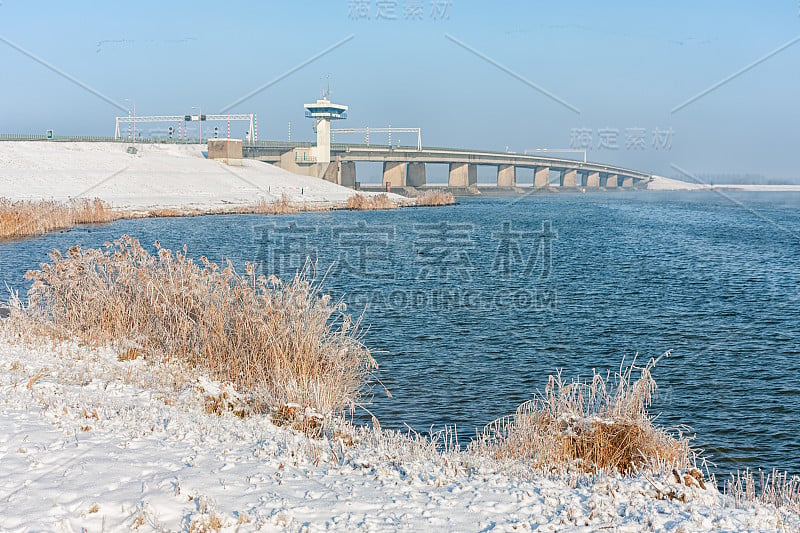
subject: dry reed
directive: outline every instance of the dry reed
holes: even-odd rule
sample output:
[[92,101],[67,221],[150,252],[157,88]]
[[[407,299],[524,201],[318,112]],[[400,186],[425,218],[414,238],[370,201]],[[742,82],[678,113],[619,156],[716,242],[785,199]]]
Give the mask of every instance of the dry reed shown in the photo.
[[725,483],[725,492],[731,496],[736,507],[744,507],[750,502],[756,502],[773,505],[777,508],[786,508],[800,515],[800,477],[796,476],[789,477],[788,473],[775,470],[770,474],[766,474],[762,471],[759,471],[757,478],[750,469],[736,474],[731,474],[731,479]]
[[8,239],[40,235],[51,231],[69,228],[79,224],[88,224],[105,223],[121,218],[121,214],[111,209],[109,205],[99,199],[72,199],[66,202],[48,201],[12,201],[6,198],[0,198],[0,239]]
[[253,212],[259,214],[288,214],[295,213],[301,210],[299,206],[293,205],[286,193],[282,193],[280,200],[269,202],[262,200],[252,206]]
[[453,194],[449,192],[441,190],[427,190],[416,197],[416,206],[442,206],[455,204],[455,198]]
[[398,207],[398,204],[390,199],[387,195],[382,193],[376,195],[366,196],[362,194],[356,194],[347,199],[346,209],[357,210],[370,210],[393,209]]
[[308,210],[305,204],[297,204],[293,203],[288,195],[284,192],[279,200],[267,201],[262,198],[255,203],[240,207],[236,207],[223,211],[225,213],[252,214],[291,214]]
[[101,249],[71,248],[65,255],[53,250],[50,263],[41,265],[41,270],[27,272],[27,278],[34,281],[28,293],[27,315],[57,338],[77,337],[88,344],[116,344],[121,354],[136,353],[154,362],[178,362],[188,368],[200,368],[216,380],[233,385],[246,399],[250,409],[263,412],[293,406],[301,414],[326,415],[356,403],[375,362],[360,340],[359,324],[344,313],[344,306],[319,293],[317,285],[308,281],[307,270],[288,282],[256,275],[256,265],[247,263],[245,275],[237,273],[229,261],[223,268],[203,258],[197,263],[186,257],[186,249],[174,253],[157,245],[157,254],[151,255],[135,239],[126,235]]
[[596,472],[609,469],[624,473],[634,472],[640,467],[650,467],[667,465],[683,468],[690,464],[692,453],[688,440],[679,433],[676,437],[666,430],[655,426],[646,410],[657,386],[649,371],[656,362],[652,362],[640,370],[640,377],[634,381],[631,376],[634,366],[613,375],[594,374],[590,383],[577,380],[566,383],[559,373],[550,377],[544,393],[521,405],[514,415],[498,419],[485,428],[483,435],[471,444],[473,451],[487,454],[501,460],[521,460],[535,467],[549,467],[560,465],[588,472]]

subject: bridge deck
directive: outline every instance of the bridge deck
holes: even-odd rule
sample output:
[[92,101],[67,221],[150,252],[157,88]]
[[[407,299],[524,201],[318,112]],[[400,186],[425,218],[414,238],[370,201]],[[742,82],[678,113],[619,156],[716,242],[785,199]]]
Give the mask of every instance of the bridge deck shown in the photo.
[[[332,144],[331,149],[331,157],[338,157],[343,161],[386,162],[406,162],[439,164],[464,163],[479,165],[510,165],[523,168],[539,168],[548,167],[554,170],[572,169],[584,172],[597,172],[631,177],[641,180],[649,180],[652,174],[613,165],[563,158],[558,158],[539,155],[527,155],[511,153],[437,147],[427,147],[420,150],[411,146],[392,147],[385,145],[345,144]],[[259,142],[243,145],[244,156],[269,161],[278,161],[281,154],[296,148],[310,148],[313,143]]]

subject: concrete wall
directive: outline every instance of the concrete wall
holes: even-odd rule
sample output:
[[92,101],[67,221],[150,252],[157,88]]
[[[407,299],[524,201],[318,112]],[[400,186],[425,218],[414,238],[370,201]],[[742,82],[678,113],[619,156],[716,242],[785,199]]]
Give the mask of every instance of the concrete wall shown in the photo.
[[624,188],[631,188],[633,187],[633,183],[634,181],[632,177],[623,177],[622,186]]
[[600,176],[599,172],[590,172],[586,174],[585,183],[585,188],[600,188]]
[[354,188],[356,180],[356,163],[353,161],[341,161],[339,169],[339,184],[346,187]]
[[207,149],[208,159],[221,160],[227,164],[241,166],[243,141],[239,139],[209,139]]
[[426,167],[425,163],[408,163],[406,171],[406,181],[408,186],[417,187],[421,187],[426,185]]
[[466,187],[477,184],[477,167],[478,166],[466,163],[451,163],[449,166],[449,174],[448,185],[451,187]]
[[577,170],[573,169],[566,169],[561,171],[560,186],[566,188],[573,188],[577,187]]
[[338,183],[339,175],[339,161],[330,161],[327,166],[322,177],[324,180],[334,183]]
[[383,178],[382,182],[384,185],[389,184],[393,187],[406,187],[406,162],[385,162],[383,166]]
[[550,181],[550,167],[536,167],[534,174],[534,187],[541,188],[549,187]]
[[[313,149],[307,148],[295,148],[294,150],[282,153],[280,157],[280,161],[276,163],[278,167],[293,173],[315,177],[324,177],[329,165],[328,163],[321,163],[313,162]],[[308,162],[303,162],[304,155]]]
[[314,150],[318,163],[325,164],[330,163],[330,147],[331,141],[330,124],[330,120],[324,119],[319,119],[316,125],[317,133],[317,144]]
[[608,174],[606,178],[605,185],[606,188],[617,188],[618,186],[618,176],[615,174]]
[[497,175],[497,187],[516,187],[516,166],[512,165],[499,165]]

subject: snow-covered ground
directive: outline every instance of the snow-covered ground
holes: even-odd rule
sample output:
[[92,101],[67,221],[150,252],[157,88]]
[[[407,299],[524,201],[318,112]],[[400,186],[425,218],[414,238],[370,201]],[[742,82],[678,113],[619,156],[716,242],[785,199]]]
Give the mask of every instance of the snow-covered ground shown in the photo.
[[[3,329],[10,319],[0,320],[0,531],[36,531],[202,530],[201,526],[220,526],[225,531],[320,531],[604,531],[799,530],[800,521],[770,507],[753,504],[747,509],[736,508],[709,483],[706,489],[675,484],[670,474],[630,478],[615,477],[529,478],[510,475],[489,460],[467,458],[466,454],[436,454],[427,446],[388,432],[361,429],[352,445],[346,436],[315,441],[294,432],[276,427],[263,415],[240,419],[229,413],[220,416],[204,412],[204,396],[218,393],[218,384],[192,377],[195,384],[174,389],[171,372],[155,372],[140,360],[120,362],[111,349],[90,349],[70,344],[48,345],[22,344]],[[656,498],[656,486],[685,496],[686,501]]]
[[702,185],[683,181],[659,176],[653,176],[653,178],[647,185],[647,190],[697,190],[706,188]]
[[[2,141],[0,145],[0,196],[15,199],[47,199],[64,200],[74,197],[99,197],[118,209],[140,211],[165,208],[209,210],[251,204],[261,200],[269,202],[280,199],[285,192],[292,202],[320,205],[341,204],[354,194],[353,190],[316,178],[294,174],[269,164],[252,160],[243,160],[243,167],[231,166],[203,157],[204,145],[138,144],[136,154],[128,154],[126,143],[89,142]],[[396,201],[403,197],[391,195]]]
[[796,191],[800,192],[800,185],[768,185],[746,184],[724,184],[706,185],[658,176],[654,176],[652,181],[647,184],[647,190],[732,190],[762,192],[787,192]]

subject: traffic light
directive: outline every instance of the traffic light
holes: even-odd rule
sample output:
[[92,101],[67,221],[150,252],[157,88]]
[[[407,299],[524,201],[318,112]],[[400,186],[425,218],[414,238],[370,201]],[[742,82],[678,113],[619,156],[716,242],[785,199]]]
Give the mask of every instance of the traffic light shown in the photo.
[[216,125],[214,128],[214,137],[216,138],[218,137],[219,129]]
[[173,136],[173,131],[174,131],[172,126],[171,125],[168,129],[169,138],[171,139]]

